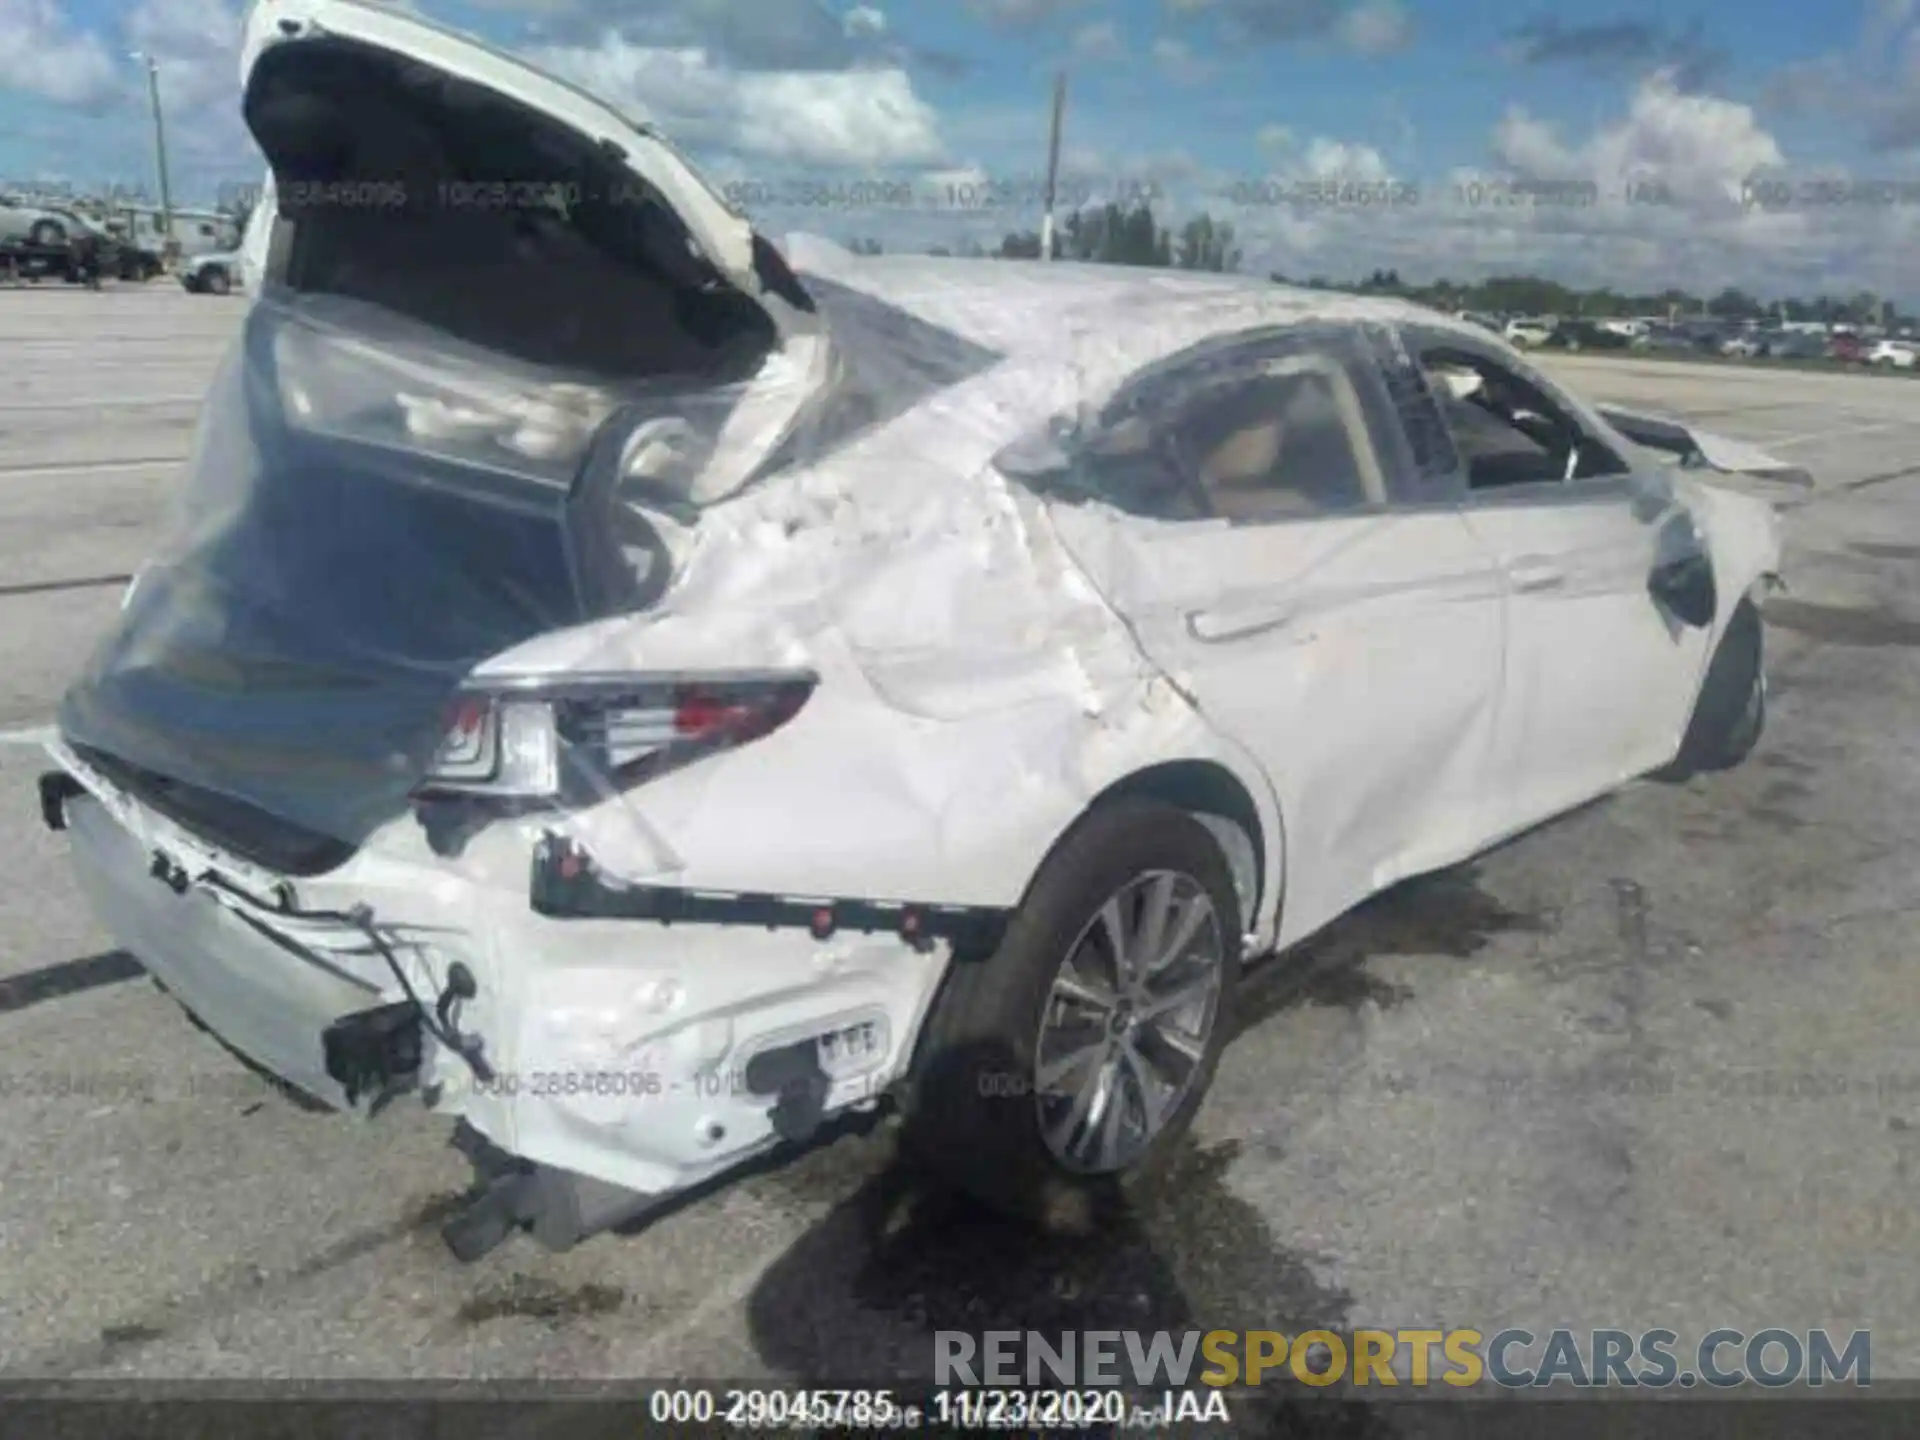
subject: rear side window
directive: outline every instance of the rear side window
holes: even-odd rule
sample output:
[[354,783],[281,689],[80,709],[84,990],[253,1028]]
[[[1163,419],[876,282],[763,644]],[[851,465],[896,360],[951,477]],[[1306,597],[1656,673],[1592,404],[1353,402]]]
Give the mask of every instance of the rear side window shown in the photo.
[[1216,341],[1153,368],[1122,389],[1084,449],[1088,478],[1097,492],[1124,508],[1168,519],[1213,518],[1244,524],[1280,522],[1343,514],[1387,504],[1390,475],[1409,464],[1380,372],[1357,328],[1349,326],[1286,330]]
[[1324,515],[1363,508],[1369,503],[1364,423],[1357,436],[1348,413],[1357,418],[1358,406],[1342,406],[1342,389],[1351,390],[1345,376],[1333,365],[1303,357],[1287,362],[1275,373],[1228,388],[1226,393],[1201,400],[1174,428],[1173,442],[1215,516],[1235,521],[1254,522]]

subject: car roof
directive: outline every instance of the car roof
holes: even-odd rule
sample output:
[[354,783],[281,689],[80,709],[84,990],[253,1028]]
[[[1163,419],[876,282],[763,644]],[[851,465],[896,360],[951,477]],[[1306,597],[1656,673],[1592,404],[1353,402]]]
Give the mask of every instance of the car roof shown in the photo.
[[1329,322],[1419,325],[1488,343],[1486,330],[1411,301],[1301,288],[1253,277],[1087,263],[907,255],[856,256],[808,236],[788,240],[789,261],[803,281],[810,272],[870,296],[1019,362],[1071,364],[1093,388],[1106,388],[1134,369],[1209,338],[1246,330]]

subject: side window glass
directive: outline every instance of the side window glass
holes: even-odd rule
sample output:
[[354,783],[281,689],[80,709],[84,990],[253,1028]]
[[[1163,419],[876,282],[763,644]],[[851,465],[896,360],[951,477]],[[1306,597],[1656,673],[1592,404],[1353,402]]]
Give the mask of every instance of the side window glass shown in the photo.
[[1174,423],[1171,436],[1176,453],[1215,516],[1235,521],[1261,522],[1335,514],[1364,508],[1372,498],[1360,449],[1366,446],[1364,423],[1344,369],[1318,357],[1301,357],[1275,367],[1274,372],[1201,398]]
[[1003,451],[1003,469],[1057,496],[1101,501],[1138,516],[1167,521],[1204,520],[1261,523],[1344,514],[1388,505],[1390,474],[1398,480],[1411,466],[1407,444],[1375,357],[1358,327],[1344,324],[1274,327],[1222,335],[1147,366],[1119,388],[1094,419],[1057,420],[1051,433],[1065,444],[1029,437]]
[[1624,472],[1625,466],[1606,447],[1585,434],[1576,421],[1535,386],[1496,363],[1470,351],[1434,345],[1421,351],[1420,362],[1462,460],[1471,492],[1493,491],[1520,485],[1556,484]]
[[1172,430],[1148,414],[1130,414],[1105,427],[1091,440],[1079,460],[1092,492],[1130,512],[1168,520],[1206,519],[1212,513],[1188,466],[1182,462],[1172,441]]

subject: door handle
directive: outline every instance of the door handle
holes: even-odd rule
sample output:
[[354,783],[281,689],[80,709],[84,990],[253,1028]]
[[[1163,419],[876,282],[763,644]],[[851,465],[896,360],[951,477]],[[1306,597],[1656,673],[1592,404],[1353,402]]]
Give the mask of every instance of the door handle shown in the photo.
[[1516,561],[1507,568],[1507,576],[1514,590],[1525,592],[1535,592],[1558,588],[1565,583],[1565,573],[1551,561],[1538,557],[1527,557]]
[[1186,616],[1187,629],[1194,639],[1208,643],[1230,642],[1272,632],[1290,624],[1295,616],[1291,606],[1271,605],[1219,611],[1191,611]]

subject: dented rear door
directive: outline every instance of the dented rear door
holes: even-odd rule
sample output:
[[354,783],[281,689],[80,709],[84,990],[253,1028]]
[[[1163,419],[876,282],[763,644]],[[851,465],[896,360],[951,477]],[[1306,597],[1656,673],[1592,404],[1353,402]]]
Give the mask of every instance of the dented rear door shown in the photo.
[[[1354,495],[1341,477],[1354,462],[1333,430],[1277,391],[1285,432],[1273,472],[1288,493],[1267,506],[1251,488],[1199,481],[1230,514],[1182,512],[1176,499],[1158,513],[1140,513],[1134,481],[1115,478],[1131,504],[1100,537],[1075,507],[1061,507],[1061,526],[1149,653],[1223,734],[1256,757],[1272,781],[1285,829],[1285,886],[1280,944],[1301,937],[1379,888],[1470,854],[1482,842],[1500,676],[1502,600],[1491,559],[1443,492],[1420,496],[1409,471],[1416,464],[1391,415],[1392,401],[1360,331],[1286,334],[1227,363],[1224,384],[1260,383],[1263,371],[1319,385],[1323,376],[1344,376],[1360,406],[1344,411],[1373,461]],[[1153,409],[1147,424],[1176,432],[1211,401],[1202,396]],[[1233,422],[1261,428],[1258,404]],[[1176,372],[1155,382],[1178,393],[1185,383]],[[1221,377],[1202,374],[1195,390],[1206,393]],[[1222,368],[1209,358],[1194,362],[1200,372]],[[1215,450],[1239,443],[1223,433]]]

